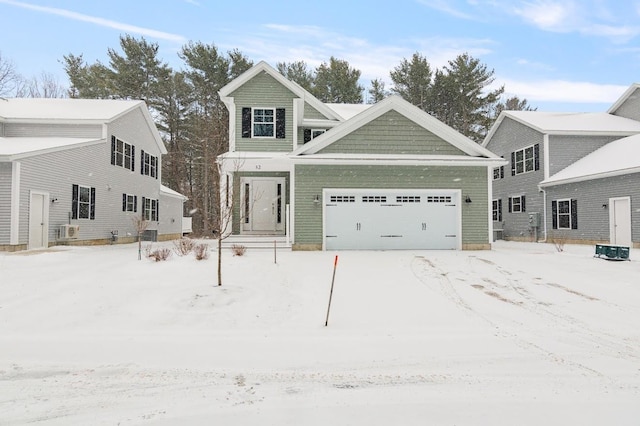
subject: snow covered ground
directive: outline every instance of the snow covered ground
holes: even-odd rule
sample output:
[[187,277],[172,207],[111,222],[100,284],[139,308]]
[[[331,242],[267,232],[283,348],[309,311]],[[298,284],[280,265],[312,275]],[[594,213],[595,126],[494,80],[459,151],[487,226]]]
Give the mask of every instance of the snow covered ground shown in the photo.
[[[137,246],[59,247],[38,254],[0,253],[0,424],[5,425],[328,425],[638,425],[640,421],[640,250],[631,250],[631,261],[610,261],[593,258],[594,246],[567,246],[561,254],[553,245],[499,241],[491,251],[411,251],[279,252],[275,264],[272,249],[250,249],[240,258],[224,250],[224,286],[216,287],[216,255],[205,261],[174,255],[166,262],[137,261]],[[339,255],[329,326],[324,327],[335,255]],[[174,247],[171,242],[153,247]]]

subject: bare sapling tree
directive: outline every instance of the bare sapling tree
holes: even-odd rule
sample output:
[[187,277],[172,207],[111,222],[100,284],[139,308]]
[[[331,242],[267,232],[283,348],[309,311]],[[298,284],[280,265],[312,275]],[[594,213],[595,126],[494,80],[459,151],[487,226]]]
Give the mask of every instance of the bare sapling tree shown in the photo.
[[142,236],[148,227],[149,223],[144,217],[140,216],[133,216],[132,221],[137,234],[138,248],[138,260],[141,260],[142,256]]

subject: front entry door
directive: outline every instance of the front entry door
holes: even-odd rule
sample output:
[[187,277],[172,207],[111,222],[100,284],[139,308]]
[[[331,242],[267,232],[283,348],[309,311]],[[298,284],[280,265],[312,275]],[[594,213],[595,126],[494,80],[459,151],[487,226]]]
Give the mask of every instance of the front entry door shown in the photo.
[[243,199],[244,203],[242,207],[244,217],[243,224],[243,231],[258,233],[277,233],[284,230],[284,179],[280,178],[246,178],[243,183],[244,195]]
[[33,249],[46,248],[48,245],[48,194],[34,191],[30,193],[29,220],[29,239],[28,248]]
[[620,198],[612,198],[609,200],[610,210],[610,242],[612,244],[630,247],[631,245],[631,222],[630,199],[629,197],[622,197]]

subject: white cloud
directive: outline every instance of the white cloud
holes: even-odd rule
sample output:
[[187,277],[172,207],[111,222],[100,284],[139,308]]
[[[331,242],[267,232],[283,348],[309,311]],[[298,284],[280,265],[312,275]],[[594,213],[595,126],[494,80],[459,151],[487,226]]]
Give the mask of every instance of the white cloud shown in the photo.
[[561,80],[521,81],[509,79],[496,79],[495,85],[498,86],[504,84],[506,95],[515,95],[521,98],[526,98],[530,103],[537,102],[589,103],[612,103],[616,101],[628,87],[619,85],[601,84],[586,82],[577,82]]
[[534,0],[536,1],[524,2],[518,6],[513,7],[512,12],[529,23],[544,30],[559,32],[568,32],[575,28],[578,10],[573,2],[548,0]]
[[[477,19],[477,16],[464,12],[459,9],[453,7],[450,0],[418,0],[418,3],[428,7],[452,16],[459,18],[468,20],[472,20]],[[478,4],[470,1],[469,4],[473,6]]]
[[69,19],[86,22],[109,28],[117,29],[126,33],[137,34],[153,38],[179,42],[183,42],[187,39],[180,35],[173,34],[113,21],[102,18],[82,14],[64,9],[54,8],[41,6],[10,0],[0,0],[0,3],[2,3],[47,14],[61,16]]

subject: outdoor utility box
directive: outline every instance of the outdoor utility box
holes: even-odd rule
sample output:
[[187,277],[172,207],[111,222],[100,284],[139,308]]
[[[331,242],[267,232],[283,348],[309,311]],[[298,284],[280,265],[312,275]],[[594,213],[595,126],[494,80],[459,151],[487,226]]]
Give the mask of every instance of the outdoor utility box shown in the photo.
[[630,247],[612,245],[596,244],[595,257],[599,257],[604,258],[611,260],[629,260]]
[[529,228],[538,228],[540,225],[540,214],[537,212],[530,212],[528,218]]

